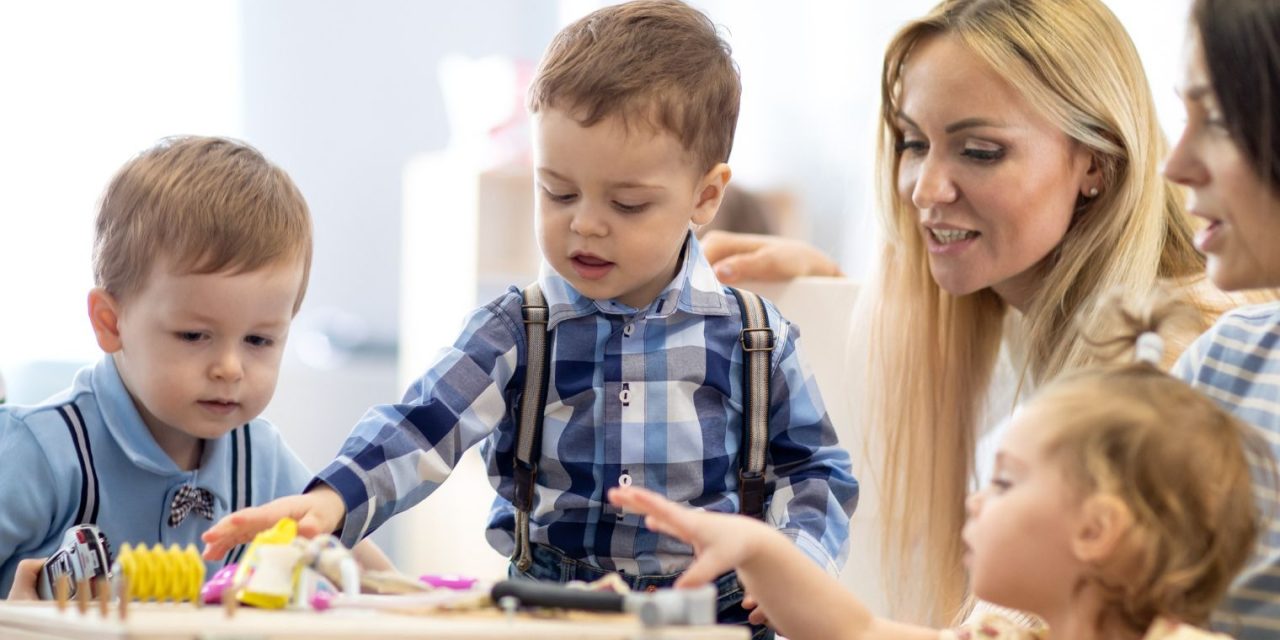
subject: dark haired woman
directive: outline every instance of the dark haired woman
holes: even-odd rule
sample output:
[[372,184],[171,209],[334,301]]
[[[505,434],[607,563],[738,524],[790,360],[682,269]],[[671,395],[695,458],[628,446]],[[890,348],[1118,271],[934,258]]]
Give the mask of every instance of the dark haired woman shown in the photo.
[[[1215,285],[1227,291],[1280,288],[1280,0],[1198,0],[1194,3],[1186,45],[1185,66],[1179,91],[1187,111],[1187,126],[1163,169],[1168,178],[1191,189],[1190,211],[1209,223],[1196,237],[1197,247],[1208,256],[1208,274]],[[1187,350],[1175,367],[1175,373],[1218,401],[1235,415],[1259,429],[1275,451],[1280,451],[1280,302],[1242,308],[1227,315]],[[1280,504],[1273,493],[1258,496],[1272,524],[1263,528],[1258,556],[1236,583],[1221,610],[1220,626],[1243,640],[1280,637]]]

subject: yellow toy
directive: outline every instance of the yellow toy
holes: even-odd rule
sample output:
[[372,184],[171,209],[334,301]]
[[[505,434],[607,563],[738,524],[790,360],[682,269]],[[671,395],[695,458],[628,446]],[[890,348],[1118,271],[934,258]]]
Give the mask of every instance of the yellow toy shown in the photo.
[[113,572],[117,579],[118,597],[122,600],[192,602],[198,602],[201,587],[204,581],[205,565],[194,545],[188,545],[184,550],[173,544],[167,550],[158,544],[149,549],[144,546],[133,547],[127,543],[122,546],[117,555]]
[[272,528],[257,534],[247,549],[236,571],[233,584],[239,586],[235,595],[239,602],[260,608],[281,609],[288,605],[294,593],[297,582],[304,565],[303,561],[304,551],[293,542],[297,537],[297,523],[293,519],[285,518],[277,522]]

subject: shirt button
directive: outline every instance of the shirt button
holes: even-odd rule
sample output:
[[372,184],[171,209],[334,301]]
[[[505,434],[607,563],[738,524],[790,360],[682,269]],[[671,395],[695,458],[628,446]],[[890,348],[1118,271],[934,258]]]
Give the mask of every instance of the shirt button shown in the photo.
[[624,388],[619,395],[620,401],[625,405],[629,403],[630,395],[629,390]]
[[618,480],[620,486],[624,487],[628,487],[632,486],[633,482],[633,478],[627,473],[623,473]]
[[623,333],[624,337],[629,337],[633,334],[634,330],[634,323],[627,323],[623,329]]

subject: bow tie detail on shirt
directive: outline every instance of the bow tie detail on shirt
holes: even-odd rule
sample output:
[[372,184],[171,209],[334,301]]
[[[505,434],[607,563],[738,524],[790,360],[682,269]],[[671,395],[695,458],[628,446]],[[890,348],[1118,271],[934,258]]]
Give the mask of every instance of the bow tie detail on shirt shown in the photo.
[[177,491],[171,503],[168,523],[170,527],[176,527],[184,521],[190,512],[194,511],[208,520],[212,520],[214,515],[213,506],[213,494],[206,489],[190,485],[183,485]]

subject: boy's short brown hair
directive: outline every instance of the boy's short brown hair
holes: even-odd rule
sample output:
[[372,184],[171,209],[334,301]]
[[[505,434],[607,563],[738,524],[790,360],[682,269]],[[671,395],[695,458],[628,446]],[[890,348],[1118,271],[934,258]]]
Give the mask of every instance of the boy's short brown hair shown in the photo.
[[530,88],[528,104],[531,113],[555,107],[572,112],[586,128],[609,116],[619,115],[628,123],[638,120],[674,134],[703,171],[728,160],[738,116],[741,90],[740,78],[730,50],[707,15],[677,0],[639,0],[597,10],[560,31],[549,45]]
[[303,279],[293,311],[297,313],[307,286],[312,252],[311,224],[308,206],[290,177],[251,146],[235,140],[213,137],[170,137],[134,157],[118,171],[105,192],[97,219],[93,255],[95,283],[120,300],[141,290],[156,261],[166,259],[182,273],[246,273],[287,260],[302,259]]

